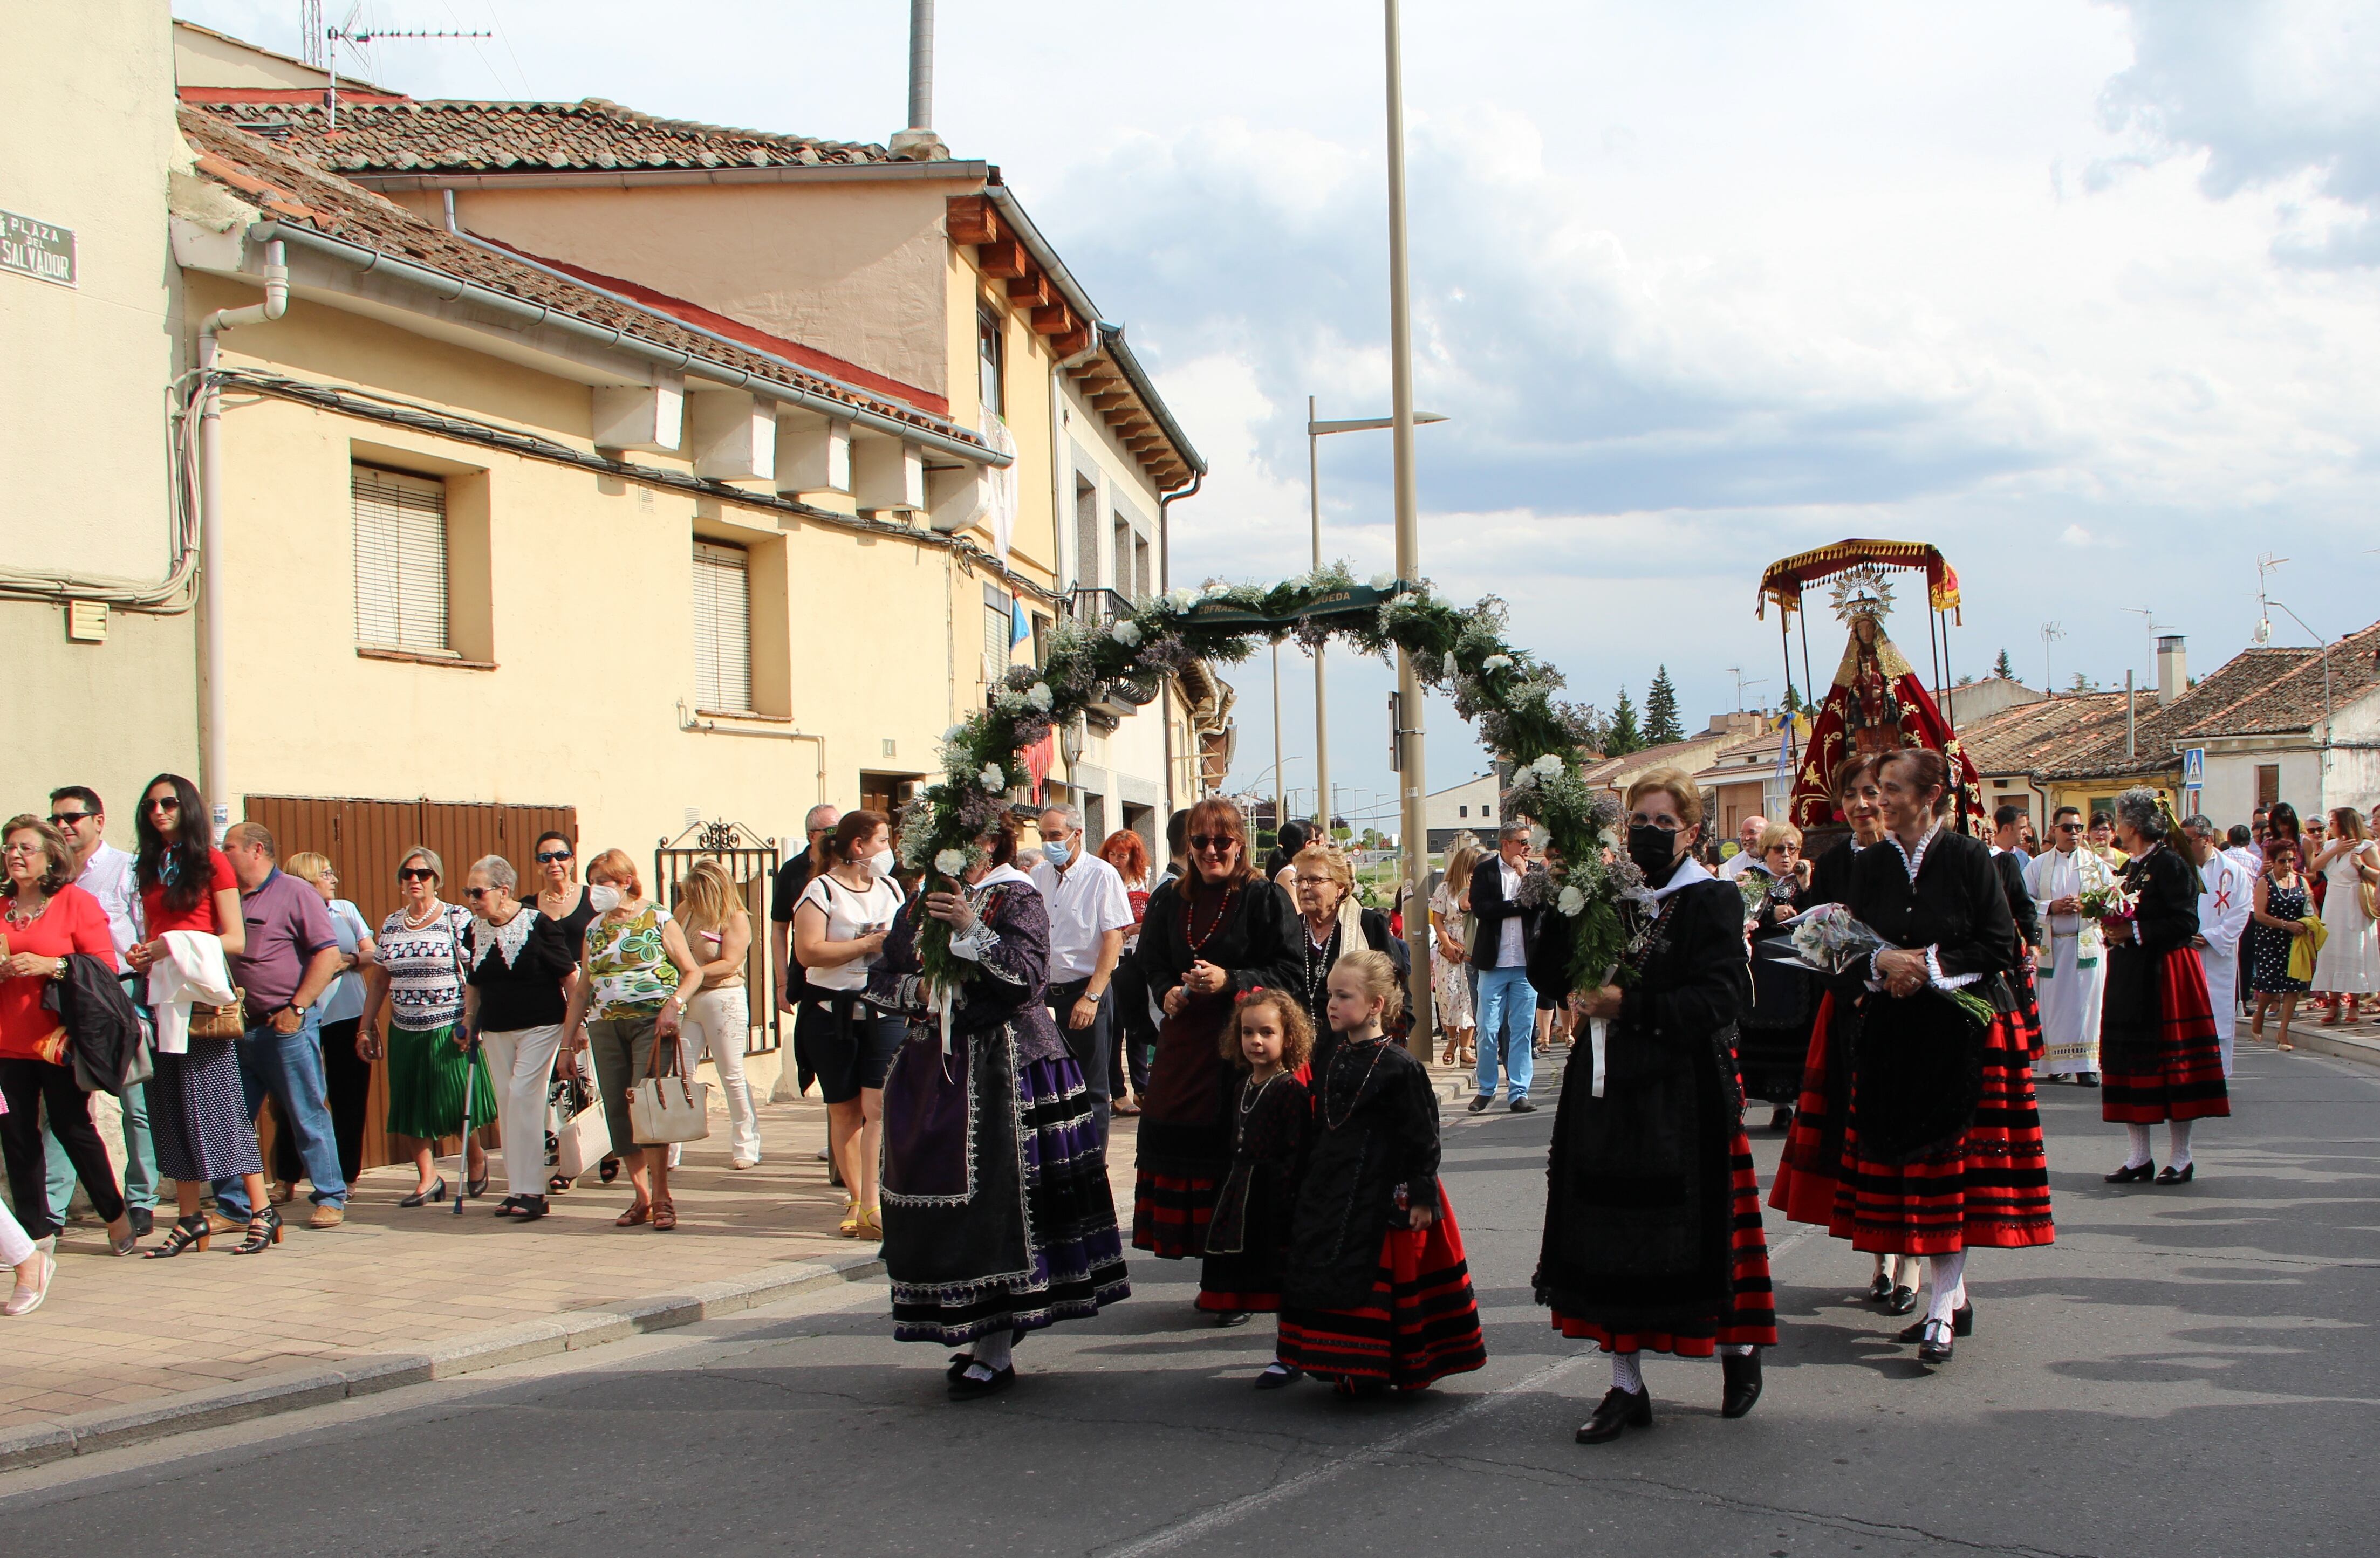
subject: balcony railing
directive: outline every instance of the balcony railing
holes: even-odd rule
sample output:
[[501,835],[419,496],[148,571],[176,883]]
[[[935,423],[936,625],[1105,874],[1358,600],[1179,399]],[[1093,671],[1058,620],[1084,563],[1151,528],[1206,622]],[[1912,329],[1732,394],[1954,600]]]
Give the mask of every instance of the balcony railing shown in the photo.
[[1132,601],[1120,592],[1111,588],[1078,586],[1067,592],[1067,611],[1072,618],[1096,627],[1133,614]]

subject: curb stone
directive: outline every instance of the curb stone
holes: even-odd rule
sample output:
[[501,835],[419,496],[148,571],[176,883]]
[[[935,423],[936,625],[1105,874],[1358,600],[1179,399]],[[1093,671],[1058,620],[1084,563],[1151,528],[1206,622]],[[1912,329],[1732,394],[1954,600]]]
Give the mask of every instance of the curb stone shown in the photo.
[[735,1278],[697,1285],[685,1292],[648,1297],[468,1334],[419,1351],[379,1353],[157,1398],[152,1401],[40,1421],[0,1431],[0,1473],[101,1451],[509,1365],[535,1358],[587,1348],[742,1311],[828,1286],[862,1281],[882,1272],[880,1256],[855,1254],[767,1266]]

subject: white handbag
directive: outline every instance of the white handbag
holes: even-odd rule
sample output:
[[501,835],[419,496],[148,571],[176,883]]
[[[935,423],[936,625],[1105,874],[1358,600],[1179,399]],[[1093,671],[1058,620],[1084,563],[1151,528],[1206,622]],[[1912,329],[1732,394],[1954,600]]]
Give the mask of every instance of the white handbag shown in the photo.
[[597,1088],[588,1088],[590,1102],[563,1123],[557,1132],[556,1171],[563,1178],[574,1180],[597,1167],[612,1149],[608,1120]]
[[655,1145],[700,1140],[709,1136],[708,1084],[695,1081],[684,1071],[683,1047],[674,1040],[668,1042],[667,1071],[662,1070],[662,1050],[665,1042],[657,1030],[648,1069],[650,1074],[634,1085],[629,1095],[634,1140],[640,1145]]

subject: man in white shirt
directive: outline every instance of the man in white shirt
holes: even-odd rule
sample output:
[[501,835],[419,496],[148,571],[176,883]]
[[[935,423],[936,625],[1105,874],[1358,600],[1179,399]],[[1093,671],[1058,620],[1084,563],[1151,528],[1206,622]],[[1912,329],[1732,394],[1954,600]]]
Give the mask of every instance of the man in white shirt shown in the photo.
[[2096,1087],[2100,1030],[2106,972],[2103,959],[2103,936],[2096,921],[2080,916],[2080,897],[2086,889],[2113,884],[2115,873],[2095,853],[2082,846],[2084,825],[2079,809],[2058,807],[2051,822],[2052,847],[2034,858],[2025,871],[2026,888],[2042,912],[2042,943],[2036,949],[2037,1002],[2045,1044],[2043,1075],[2071,1076],[2078,1084]]
[[[98,900],[107,917],[120,973],[131,975],[124,955],[145,936],[133,854],[104,842],[104,808],[96,791],[78,784],[51,791],[49,821],[64,835],[71,850],[77,885]],[[144,1086],[134,1086],[121,1099],[123,1160],[119,1166],[125,1198],[134,1232],[143,1238],[152,1231],[157,1179]],[[54,1219],[63,1226],[76,1183],[73,1167],[55,1135],[47,1137],[47,1193]],[[105,1136],[107,1114],[120,1107],[117,1098],[102,1093],[93,1096],[93,1119]],[[132,975],[126,988],[138,1005],[145,1001],[145,982]]]
[[2194,815],[2182,824],[2183,844],[2197,865],[2203,888],[2198,905],[2200,931],[2191,944],[2200,950],[2227,1080],[2232,1073],[2234,1035],[2240,1011],[2238,997],[2238,946],[2252,910],[2253,880],[2245,869],[2219,847],[2222,837],[2213,821],[2203,815]]
[[1721,864],[1717,874],[1722,879],[1732,881],[1759,861],[1758,843],[1767,826],[1767,821],[1764,815],[1755,814],[1744,818],[1739,828],[1738,839],[1740,846],[1738,851]]
[[1046,807],[1039,818],[1042,859],[1033,865],[1029,876],[1044,899],[1050,927],[1047,1002],[1071,1053],[1082,1067],[1102,1147],[1108,1135],[1111,1105],[1111,1060],[1114,1014],[1109,990],[1133,916],[1127,893],[1115,868],[1087,850],[1078,809],[1069,803]]

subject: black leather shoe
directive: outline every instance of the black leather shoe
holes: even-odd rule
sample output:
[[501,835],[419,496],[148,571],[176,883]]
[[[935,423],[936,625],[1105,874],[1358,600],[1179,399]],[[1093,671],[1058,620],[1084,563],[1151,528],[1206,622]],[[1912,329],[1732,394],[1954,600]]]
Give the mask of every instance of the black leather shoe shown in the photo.
[[1769,1129],[1774,1132],[1784,1133],[1790,1129],[1795,1113],[1791,1105],[1779,1105],[1773,1108],[1769,1122]]
[[1760,1358],[1756,1347],[1745,1355],[1725,1354],[1721,1356],[1724,1381],[1722,1405],[1722,1418],[1739,1419],[1748,1414],[1762,1394],[1763,1383]]
[[1524,1114],[1537,1111],[1537,1106],[1529,1101],[1524,1094],[1512,1099],[1510,1105],[1510,1112],[1515,1114]]
[[2178,1172],[2170,1165],[2157,1174],[2155,1183],[2163,1186],[2178,1185],[2190,1183],[2194,1176],[2194,1161],[2182,1166]]
[[1609,1391],[1588,1419],[1574,1433],[1575,1442],[1584,1444],[1603,1443],[1618,1438],[1626,1428],[1649,1429],[1654,1421],[1649,1389],[1632,1394],[1616,1386]]
[[2084,1071],[2076,1074],[2074,1079],[2076,1085],[2087,1088],[2097,1088],[2102,1084],[2099,1075],[2095,1072]]
[[[1951,1316],[1952,1335],[1962,1337],[1972,1335],[1973,1324],[1973,1308],[1971,1300],[1954,1310]],[[1917,1342],[1922,1340],[1925,1322],[1921,1322],[1904,1328],[1897,1334],[1897,1339],[1903,1342]]]
[[1928,1320],[1923,1323],[1917,1349],[1918,1361],[1926,1366],[1937,1366],[1951,1360],[1954,1351],[1952,1341],[1953,1323]]
[[446,1193],[446,1182],[442,1176],[437,1178],[432,1186],[404,1198],[397,1203],[404,1208],[416,1208],[443,1202]]
[[1249,1311],[1242,1310],[1216,1311],[1215,1324],[1221,1329],[1240,1326],[1248,1323],[1252,1317]]
[[1912,1286],[1898,1286],[1892,1289],[1885,1306],[1887,1314],[1896,1316],[1904,1315],[1913,1311],[1917,1303],[1917,1292]]
[[1284,1388],[1294,1383],[1304,1376],[1302,1369],[1275,1362],[1258,1374],[1253,1383],[1256,1389],[1268,1391]]
[[128,1209],[128,1214],[130,1218],[131,1231],[135,1238],[147,1238],[154,1231],[154,1215],[152,1208],[137,1207]]
[[1880,1270],[1874,1276],[1866,1291],[1866,1297],[1869,1301],[1881,1304],[1891,1296],[1893,1289],[1891,1279]]
[[988,1380],[978,1380],[968,1377],[964,1371],[950,1384],[948,1393],[952,1400],[970,1400],[995,1394],[1014,1384],[1016,1372],[1012,1364],[1000,1370]]
[[1480,1094],[1475,1096],[1468,1106],[1468,1112],[1474,1114],[1484,1112],[1491,1105],[1493,1095]]
[[2139,1165],[2123,1167],[2103,1176],[2105,1182],[2115,1184],[2150,1181],[2155,1178],[2157,1171],[2154,1161],[2145,1161]]

